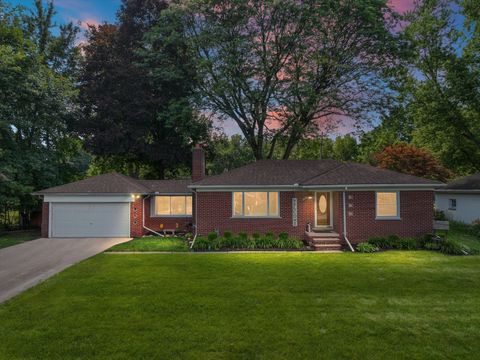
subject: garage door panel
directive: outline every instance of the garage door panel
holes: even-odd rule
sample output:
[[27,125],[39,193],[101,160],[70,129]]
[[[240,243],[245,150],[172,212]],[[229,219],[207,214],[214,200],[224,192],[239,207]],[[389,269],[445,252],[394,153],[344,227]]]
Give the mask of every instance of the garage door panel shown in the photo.
[[130,227],[130,218],[129,203],[52,203],[51,224],[52,229],[51,234],[52,237],[129,237]]

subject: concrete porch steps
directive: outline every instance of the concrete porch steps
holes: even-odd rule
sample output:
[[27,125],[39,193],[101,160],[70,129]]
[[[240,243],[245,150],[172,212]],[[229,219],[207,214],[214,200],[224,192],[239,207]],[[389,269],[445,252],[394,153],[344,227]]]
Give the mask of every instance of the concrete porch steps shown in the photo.
[[337,251],[342,249],[342,241],[339,234],[335,232],[331,231],[313,231],[306,233],[310,247],[315,251],[333,251],[337,250]]

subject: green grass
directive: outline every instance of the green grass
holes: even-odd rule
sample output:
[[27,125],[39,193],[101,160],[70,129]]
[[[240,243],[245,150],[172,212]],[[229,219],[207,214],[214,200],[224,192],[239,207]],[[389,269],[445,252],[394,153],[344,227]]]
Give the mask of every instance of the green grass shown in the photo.
[[0,234],[0,249],[19,244],[28,241],[32,240],[37,239],[40,237],[40,233],[37,231],[26,231],[24,232],[15,232]]
[[189,250],[188,246],[185,240],[181,238],[167,238],[156,236],[151,236],[153,237],[137,238],[130,241],[120,244],[116,245],[106,251],[137,251],[141,252],[156,251],[167,251],[184,252]]
[[423,251],[393,251],[374,254],[327,254],[299,253],[267,254],[216,254],[122,255],[102,254],[76,265],[14,299],[0,306],[0,359],[132,359],[319,359],[445,359],[478,357],[480,338],[480,256],[458,257]]

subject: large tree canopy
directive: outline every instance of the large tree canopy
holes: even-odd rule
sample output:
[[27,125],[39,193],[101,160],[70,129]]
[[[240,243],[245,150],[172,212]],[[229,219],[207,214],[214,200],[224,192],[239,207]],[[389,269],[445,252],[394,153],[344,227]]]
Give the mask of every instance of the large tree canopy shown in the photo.
[[36,7],[32,13],[27,13],[23,8],[10,9],[0,0],[0,203],[4,214],[10,211],[19,211],[23,223],[28,222],[30,212],[38,206],[38,199],[30,195],[32,191],[56,185],[73,180],[82,170],[84,163],[80,149],[82,144],[68,135],[67,126],[75,111],[77,93],[74,87],[74,76],[78,61],[78,51],[73,44],[78,30],[72,24],[60,27],[58,36],[52,33],[53,4],[49,3],[44,8],[40,0],[35,2]]
[[[405,20],[408,24],[402,32],[402,39],[406,50],[403,66],[399,67],[395,83],[391,86],[399,92],[398,106],[404,110],[400,115],[413,125],[411,134],[413,143],[426,148],[439,157],[444,164],[459,174],[480,171],[480,49],[477,45],[478,39],[478,18],[467,16],[466,25],[471,26],[471,32],[461,26],[456,19],[457,11],[448,0],[427,0],[418,3],[414,11],[406,15]],[[461,8],[468,16],[471,3],[465,0],[466,8]],[[400,114],[391,114],[394,118]]]
[[171,16],[179,19],[198,71],[197,93],[201,99],[204,109],[220,117],[234,119],[258,159],[274,157],[276,144],[281,140],[286,144],[281,157],[288,158],[298,141],[317,132],[320,119],[335,115],[347,115],[359,121],[366,118],[373,113],[379,104],[380,71],[391,62],[387,60],[393,50],[392,37],[387,19],[391,19],[386,1],[370,0],[293,1],[256,0],[225,1],[211,0],[180,1],[171,8]]
[[130,175],[163,178],[166,170],[173,170],[190,162],[190,149],[194,143],[204,140],[208,132],[208,123],[193,111],[190,101],[195,68],[191,66],[182,39],[171,35],[175,29],[169,29],[165,22],[161,32],[155,32],[156,38],[144,36],[152,27],[162,21],[162,13],[167,7],[167,2],[148,0],[125,0],[122,4],[116,24],[104,24],[97,27],[91,26],[87,38],[87,44],[84,48],[85,58],[80,87],[81,93],[82,117],[78,119],[75,128],[85,139],[86,148],[99,158],[120,160],[118,164],[123,170],[126,163]]

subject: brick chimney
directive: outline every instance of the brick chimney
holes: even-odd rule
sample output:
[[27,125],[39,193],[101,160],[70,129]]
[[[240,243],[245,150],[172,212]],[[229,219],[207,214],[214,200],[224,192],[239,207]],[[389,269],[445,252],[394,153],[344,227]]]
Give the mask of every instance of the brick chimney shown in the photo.
[[205,156],[203,148],[201,146],[197,144],[193,150],[192,167],[192,181],[195,182],[200,180],[205,177]]

